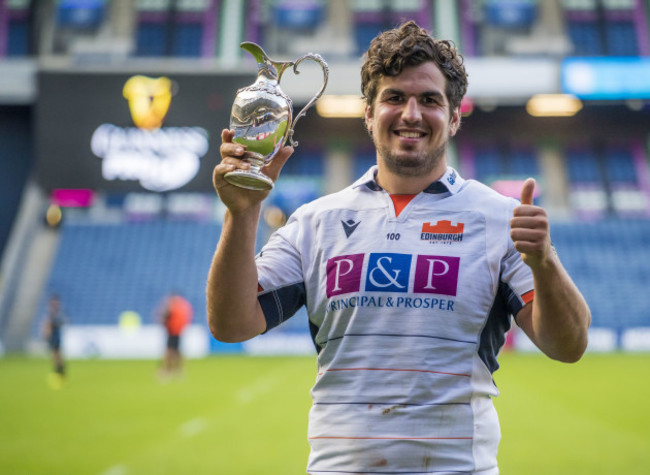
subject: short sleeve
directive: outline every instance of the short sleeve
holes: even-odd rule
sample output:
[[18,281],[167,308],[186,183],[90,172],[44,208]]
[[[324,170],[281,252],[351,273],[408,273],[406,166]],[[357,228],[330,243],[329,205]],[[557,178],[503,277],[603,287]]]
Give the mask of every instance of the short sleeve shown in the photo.
[[295,314],[305,304],[305,289],[301,256],[295,245],[295,237],[298,231],[298,221],[290,220],[285,226],[274,233],[256,257],[256,263],[258,275],[258,299],[265,316],[268,331],[277,326]]
[[520,254],[514,247],[513,241],[508,237],[508,244],[507,251],[502,260],[500,268],[500,285],[505,291],[507,310],[511,315],[516,316],[523,306],[533,300],[534,296],[534,284],[532,272],[529,267],[525,264]]

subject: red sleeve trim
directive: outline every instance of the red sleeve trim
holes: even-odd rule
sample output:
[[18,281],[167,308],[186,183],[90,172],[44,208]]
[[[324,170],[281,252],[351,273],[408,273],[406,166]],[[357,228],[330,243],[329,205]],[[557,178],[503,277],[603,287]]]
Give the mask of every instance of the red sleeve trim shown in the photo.
[[530,290],[532,291],[527,292],[521,296],[521,298],[526,305],[534,300],[534,290]]

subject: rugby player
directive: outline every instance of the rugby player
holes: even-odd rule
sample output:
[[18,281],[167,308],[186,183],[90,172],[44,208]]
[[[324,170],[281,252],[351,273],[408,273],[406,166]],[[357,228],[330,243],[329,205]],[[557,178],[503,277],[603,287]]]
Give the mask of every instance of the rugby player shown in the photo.
[[[232,142],[233,131],[222,131],[221,162],[214,168],[214,189],[228,209],[207,282],[208,320],[213,335],[221,341],[236,342],[250,339],[277,326],[305,305],[319,358],[308,431],[311,450],[306,472],[313,474],[436,473],[498,475],[497,452],[501,431],[492,398],[499,394],[491,376],[498,367],[497,358],[513,319],[539,349],[553,359],[570,363],[580,359],[586,348],[591,311],[552,247],[547,213],[533,203],[534,179],[524,182],[520,201],[503,196],[477,181],[463,179],[447,162],[447,142],[458,133],[461,122],[460,105],[468,84],[462,58],[451,42],[434,38],[412,21],[378,35],[371,43],[361,70],[362,90],[366,102],[365,123],[376,149],[378,163],[346,189],[301,206],[254,257],[259,212],[267,192],[245,190],[229,185],[222,176],[232,170],[249,166],[240,160],[245,148]],[[293,149],[286,145],[263,171],[275,181]]]

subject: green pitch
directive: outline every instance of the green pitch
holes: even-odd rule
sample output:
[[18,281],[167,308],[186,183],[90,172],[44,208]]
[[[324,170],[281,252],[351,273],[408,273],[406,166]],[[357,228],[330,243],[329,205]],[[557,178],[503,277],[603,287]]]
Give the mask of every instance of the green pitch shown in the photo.
[[[156,377],[156,361],[70,361],[70,378],[59,391],[47,385],[48,360],[9,357],[0,360],[0,473],[13,475],[32,474],[136,475],[149,474],[260,474],[281,475],[304,474],[309,447],[306,439],[309,391],[316,374],[315,357],[283,357],[263,358],[226,356],[187,361],[184,379],[162,382]],[[576,365],[562,365],[537,355],[504,354],[495,379],[503,394],[495,400],[501,419],[503,436],[499,456],[502,475],[571,474],[647,474],[650,466],[650,355],[588,355]]]

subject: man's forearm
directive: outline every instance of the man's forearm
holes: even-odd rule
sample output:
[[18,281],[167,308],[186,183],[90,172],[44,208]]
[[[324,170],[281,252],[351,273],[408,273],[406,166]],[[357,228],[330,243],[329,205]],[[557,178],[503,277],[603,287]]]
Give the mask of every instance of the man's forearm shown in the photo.
[[587,332],[591,320],[590,311],[583,297],[555,255],[550,264],[534,271],[535,287],[535,298],[533,304],[531,323],[531,330],[538,346],[549,356],[560,361],[571,362],[577,361],[585,351],[587,343]]
[[241,341],[254,337],[265,330],[265,322],[257,300],[257,271],[254,259],[257,228],[260,206],[235,216],[228,211],[225,217],[221,236],[210,266],[206,290],[208,322],[212,333],[218,340],[230,342]]

